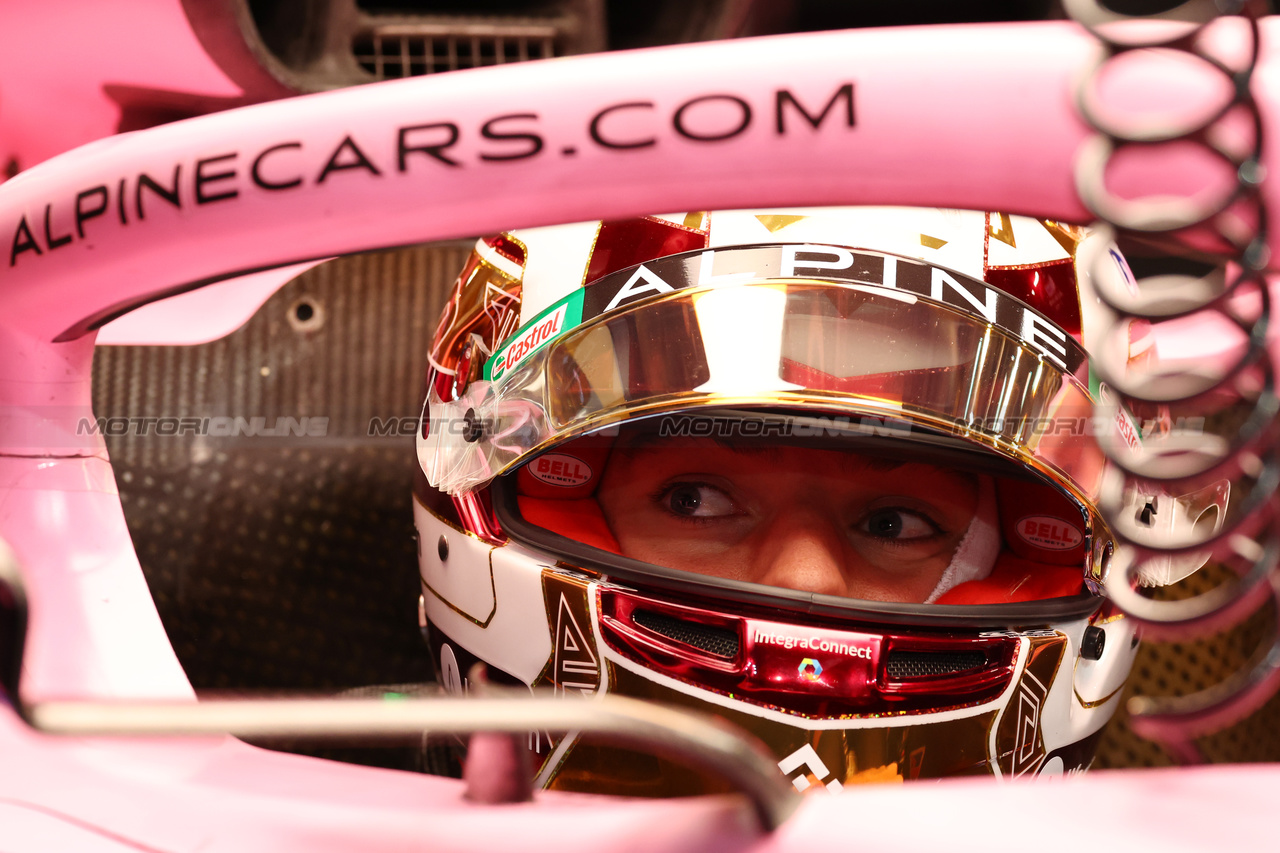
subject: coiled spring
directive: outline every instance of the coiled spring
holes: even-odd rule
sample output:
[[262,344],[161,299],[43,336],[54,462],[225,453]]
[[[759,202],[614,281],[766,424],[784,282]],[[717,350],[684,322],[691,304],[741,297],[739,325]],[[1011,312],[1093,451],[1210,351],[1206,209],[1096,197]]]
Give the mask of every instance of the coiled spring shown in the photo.
[[[1118,543],[1104,585],[1108,596],[1154,639],[1183,639],[1229,628],[1271,599],[1280,605],[1280,531],[1275,497],[1280,478],[1275,370],[1266,343],[1270,320],[1268,218],[1261,194],[1263,126],[1250,85],[1259,59],[1259,10],[1253,3],[1192,0],[1141,21],[1104,9],[1097,0],[1064,0],[1067,13],[1097,37],[1103,49],[1077,89],[1077,109],[1097,133],[1081,151],[1076,167],[1077,192],[1099,221],[1093,228],[1122,243],[1179,248],[1211,263],[1205,275],[1159,274],[1136,281],[1104,250],[1082,259],[1108,312],[1104,332],[1091,353],[1091,368],[1114,393],[1104,394],[1094,417],[1111,424],[1123,406],[1143,423],[1141,443],[1125,443],[1121,430],[1098,430],[1098,441],[1117,468],[1099,502]],[[1179,698],[1136,698],[1129,703],[1133,731],[1160,743],[1181,761],[1200,760],[1194,739],[1232,725],[1258,708],[1280,688],[1280,633],[1241,671],[1210,689]],[[1191,598],[1177,599],[1171,590],[1143,595],[1153,576],[1178,579],[1171,566],[1192,566],[1213,559],[1236,573],[1232,582]],[[1230,500],[1175,529],[1158,531],[1152,520],[1183,498],[1216,488]],[[1181,91],[1166,104],[1124,102],[1124,81],[1137,75]],[[1125,196],[1124,175],[1158,173],[1170,188],[1169,195]]]

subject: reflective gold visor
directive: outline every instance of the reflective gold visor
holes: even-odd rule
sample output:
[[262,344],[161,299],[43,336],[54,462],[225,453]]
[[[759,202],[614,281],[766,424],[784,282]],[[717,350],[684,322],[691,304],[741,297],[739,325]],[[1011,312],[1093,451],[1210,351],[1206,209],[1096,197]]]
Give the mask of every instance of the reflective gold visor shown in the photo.
[[856,419],[874,429],[879,422],[891,430],[921,428],[974,441],[1063,480],[1078,499],[1093,501],[1103,465],[1093,439],[1089,397],[1081,381],[1045,353],[1032,334],[1022,338],[972,312],[910,293],[868,285],[792,279],[676,290],[615,309],[576,325],[572,312],[559,305],[527,325],[493,357],[502,362],[500,376],[473,382],[457,401],[428,400],[429,432],[419,440],[419,459],[432,485],[454,494],[474,488],[556,444],[583,433],[634,418],[705,407],[765,407]]

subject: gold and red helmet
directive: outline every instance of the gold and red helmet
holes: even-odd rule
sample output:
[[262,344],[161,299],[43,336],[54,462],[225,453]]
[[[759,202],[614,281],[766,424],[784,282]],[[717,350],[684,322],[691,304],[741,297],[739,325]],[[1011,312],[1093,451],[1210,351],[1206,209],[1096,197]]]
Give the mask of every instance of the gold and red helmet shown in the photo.
[[[423,619],[442,682],[459,691],[472,664],[483,661],[500,681],[574,692],[626,694],[714,712],[752,731],[776,753],[780,771],[801,790],[865,780],[983,774],[1011,776],[1083,770],[1118,699],[1137,647],[1132,627],[1095,593],[1112,545],[1095,503],[1106,467],[1094,439],[1086,335],[1091,290],[1075,260],[1083,228],[995,213],[887,208],[699,212],[517,231],[480,240],[456,284],[435,340],[418,448]],[[539,783],[551,787],[659,794],[704,791],[708,783],[650,756],[601,749],[570,736],[535,739]],[[1129,274],[1115,252],[1116,275]]]

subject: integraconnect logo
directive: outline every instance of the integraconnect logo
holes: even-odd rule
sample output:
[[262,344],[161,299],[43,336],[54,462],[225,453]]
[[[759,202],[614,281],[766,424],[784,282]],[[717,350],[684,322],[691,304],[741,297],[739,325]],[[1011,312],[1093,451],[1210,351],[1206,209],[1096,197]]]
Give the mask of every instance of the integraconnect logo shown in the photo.
[[869,644],[843,641],[821,636],[795,636],[757,629],[751,634],[754,644],[778,646],[787,649],[798,649],[872,660],[872,650]]
[[812,658],[804,658],[798,666],[798,675],[802,678],[809,681],[818,681],[821,679],[823,668],[820,662]]
[[550,157],[577,158],[589,152],[622,155],[668,143],[702,145],[725,143],[751,133],[771,133],[778,137],[850,130],[855,127],[854,83],[837,82],[825,97],[801,97],[785,86],[773,89],[766,104],[738,93],[718,92],[691,95],[668,107],[646,98],[616,102],[585,111],[581,125],[562,121],[553,128],[542,114],[530,111],[501,113],[469,125],[446,117],[394,125],[381,131],[347,132],[339,140],[317,141],[286,137],[252,149],[204,152],[199,156],[101,180],[35,205],[5,228],[11,234],[9,268],[94,237],[94,231],[113,219],[120,226],[138,227],[159,210],[191,211],[209,205],[231,203],[250,194],[288,193],[323,187],[327,182],[357,179],[420,178],[440,169],[453,170]]

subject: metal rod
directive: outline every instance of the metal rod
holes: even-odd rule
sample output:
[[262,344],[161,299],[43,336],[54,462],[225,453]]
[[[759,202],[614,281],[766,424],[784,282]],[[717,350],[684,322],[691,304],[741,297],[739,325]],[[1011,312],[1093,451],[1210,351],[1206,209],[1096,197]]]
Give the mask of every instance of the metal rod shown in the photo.
[[459,734],[478,732],[524,733],[535,730],[573,732],[606,736],[611,743],[658,753],[696,767],[712,770],[749,797],[766,832],[777,828],[797,807],[800,800],[764,750],[716,719],[632,699],[610,696],[593,699],[524,696],[519,698],[270,699],[220,700],[189,702],[48,701],[26,705],[24,717],[37,729],[48,734],[75,736],[190,736],[226,734],[249,738],[421,737],[422,733]]

